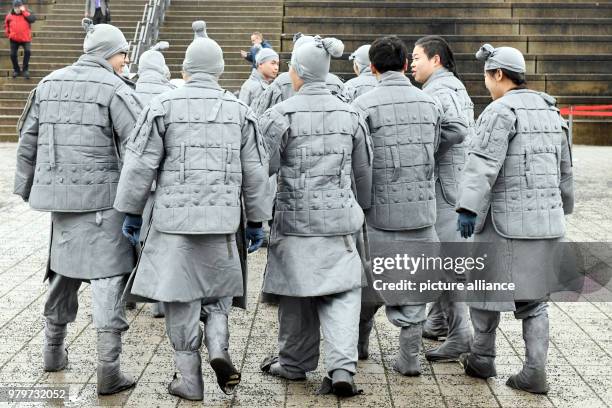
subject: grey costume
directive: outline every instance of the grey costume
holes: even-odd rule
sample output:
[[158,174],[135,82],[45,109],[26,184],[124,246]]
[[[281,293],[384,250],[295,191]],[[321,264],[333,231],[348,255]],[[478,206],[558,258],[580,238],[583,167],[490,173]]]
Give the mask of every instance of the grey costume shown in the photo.
[[[263,292],[281,295],[279,306],[279,358],[263,367],[272,373],[290,378],[303,378],[306,372],[316,369],[318,359],[319,323],[325,334],[326,370],[332,378],[334,371],[355,374],[358,312],[361,283],[361,263],[352,235],[361,228],[364,218],[361,206],[368,208],[371,185],[371,153],[366,127],[355,110],[331,94],[323,81],[329,66],[329,56],[325,67],[325,49],[312,44],[300,47],[297,58],[294,50],[292,67],[306,81],[297,94],[267,111],[259,120],[271,157],[271,173],[278,173],[278,189]],[[351,187],[352,174],[354,178],[356,196]],[[324,42],[332,39],[316,40]]]
[[[175,350],[175,363],[184,376],[173,381],[169,389],[171,393],[190,399],[202,399],[203,386],[199,363],[200,357],[201,334],[197,335],[200,304],[205,303],[206,338],[210,360],[223,390],[227,392],[237,384],[239,377],[227,355],[229,336],[227,329],[227,297],[243,295],[242,271],[235,235],[241,221],[242,201],[249,221],[262,222],[272,217],[265,203],[268,174],[267,154],[259,134],[255,118],[250,108],[218,86],[218,77],[223,71],[223,54],[217,43],[204,36],[197,37],[187,49],[183,69],[191,76],[183,87],[167,92],[152,100],[139,119],[132,137],[127,145],[127,151],[114,208],[126,213],[141,214],[149,197],[152,183],[156,180],[157,187],[151,196],[154,204],[139,262],[132,275],[131,294],[165,302],[167,331]],[[222,366],[216,368],[217,354],[221,354]]]
[[[565,232],[564,214],[572,213],[573,206],[573,186],[570,143],[565,121],[560,117],[554,98],[545,94],[525,89],[511,90],[489,105],[477,120],[477,131],[468,151],[468,157],[460,185],[456,207],[478,213],[474,242],[494,243],[501,254],[494,264],[485,269],[486,276],[495,276],[496,280],[514,282],[517,288],[513,298],[505,302],[486,302],[472,305],[471,314],[475,332],[474,343],[470,353],[461,357],[467,374],[485,378],[495,375],[495,334],[499,321],[499,311],[514,310],[516,318],[523,319],[523,336],[526,346],[526,360],[521,372],[509,378],[507,384],[512,387],[535,393],[546,393],[548,389],[545,369],[548,344],[548,318],[546,304],[542,302],[548,295],[546,283],[557,262],[555,243],[563,239]],[[495,49],[495,55],[504,57],[504,49]],[[513,49],[512,56],[519,52]]]
[[357,77],[351,79],[345,83],[345,95],[349,101],[353,101],[358,97],[376,87],[378,83],[376,76],[371,72],[369,55],[370,45],[363,45],[349,56],[349,60],[353,61],[354,67],[359,73]]
[[[434,154],[439,149],[441,113],[437,104],[429,95],[413,86],[405,75],[399,72],[389,71],[381,75],[379,84],[375,89],[356,99],[353,104],[362,114],[368,124],[372,137],[374,155],[373,160],[373,184],[371,198],[371,206],[366,215],[372,257],[381,256],[375,248],[383,248],[387,242],[403,240],[408,248],[411,242],[438,242],[435,229],[436,209],[434,165]],[[406,375],[419,375],[418,356],[422,323],[425,319],[425,304],[412,304],[408,298],[398,300],[385,299],[387,314],[391,322],[401,328],[400,341],[400,356],[395,365],[396,370]],[[373,317],[380,304],[363,304],[360,322],[360,356],[367,358],[368,339],[373,323]],[[370,300],[377,295],[371,293]],[[373,292],[372,287],[365,290]]]
[[250,106],[265,90],[269,85],[265,80],[263,76],[258,70],[254,69],[249,77],[243,84],[240,90],[239,99],[245,103]]
[[[453,73],[444,68],[440,68],[433,73],[423,85],[423,90],[437,101],[443,110],[440,146],[436,156],[436,192],[437,218],[435,226],[439,239],[443,242],[464,242],[457,230],[457,214],[454,208],[457,192],[457,187],[465,161],[465,147],[473,137],[474,129],[474,106],[463,84]],[[426,357],[431,361],[455,359],[463,352],[468,351],[471,341],[471,331],[468,320],[467,307],[464,303],[447,302],[449,294],[445,292],[440,300],[433,304],[423,330],[425,337],[436,337],[439,329],[448,327],[447,340],[439,347],[426,352]]]
[[128,327],[121,298],[126,278],[134,265],[133,249],[121,232],[122,216],[112,208],[119,177],[120,155],[141,109],[141,105],[130,87],[113,70],[106,58],[127,49],[127,43],[120,30],[104,23],[93,28],[89,19],[83,23],[87,33],[84,45],[85,53],[72,65],[58,70],[43,78],[32,93],[18,123],[19,139],[14,192],[30,203],[32,209],[52,212],[50,252],[48,265],[49,293],[44,308],[45,326],[44,367],[46,371],[60,371],[67,365],[67,354],[63,347],[67,324],[75,320],[78,307],[78,290],[82,281],[91,281],[93,305],[93,322],[98,332],[98,394],[114,393],[134,385],[134,380],[123,375],[119,369],[119,355],[121,351],[121,335]]
[[[252,102],[251,106],[257,115],[260,116],[268,109],[281,102],[286,100],[295,94],[292,85],[290,77],[288,72],[283,72],[274,80],[266,90],[259,95],[259,97]],[[326,87],[331,93],[344,99],[344,84],[340,78],[333,74],[329,73],[327,74],[325,82]]]
[[[169,80],[167,73],[168,68],[163,55],[160,51],[167,49],[170,45],[166,42],[159,42],[149,50],[144,52],[140,57],[138,63],[138,79],[136,83],[136,93],[142,101],[144,105],[148,105],[153,98],[162,93],[177,88]],[[152,313],[154,317],[164,317],[163,303],[157,302],[152,305]],[[145,224],[149,224],[153,201],[150,200],[144,213]]]
[[349,100],[350,101],[354,101],[356,98],[373,89],[377,86],[378,82],[375,75],[374,75],[369,67],[365,67],[360,73],[359,76],[351,79],[345,83],[345,91],[344,93]]

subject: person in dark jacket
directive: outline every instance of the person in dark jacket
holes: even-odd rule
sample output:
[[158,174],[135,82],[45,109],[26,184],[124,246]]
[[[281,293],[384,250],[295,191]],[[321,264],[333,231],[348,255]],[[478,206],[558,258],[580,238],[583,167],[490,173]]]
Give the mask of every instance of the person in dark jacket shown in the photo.
[[260,49],[265,48],[272,48],[272,45],[266,40],[264,40],[262,32],[253,32],[251,35],[251,40],[252,46],[248,52],[241,50],[241,56],[245,59],[252,64],[252,69],[257,69],[256,58],[257,53]]
[[[24,78],[29,79],[29,61],[31,54],[31,24],[35,22],[36,18],[34,14],[30,12],[21,0],[14,0],[12,10],[5,16],[5,33],[10,42],[10,56],[13,67],[13,78],[15,78],[23,72]],[[19,47],[23,47],[24,51],[23,66],[23,71],[20,67],[18,61],[18,51]]]

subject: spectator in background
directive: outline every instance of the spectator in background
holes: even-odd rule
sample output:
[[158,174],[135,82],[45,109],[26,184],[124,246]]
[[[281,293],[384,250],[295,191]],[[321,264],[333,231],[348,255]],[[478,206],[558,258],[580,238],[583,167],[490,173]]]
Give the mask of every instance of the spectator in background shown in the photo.
[[258,51],[263,48],[272,48],[271,44],[266,40],[264,40],[262,32],[253,32],[251,36],[251,41],[252,45],[249,52],[242,50],[240,52],[242,57],[251,63],[253,69],[257,69],[256,60],[255,58]]
[[[23,72],[24,78],[29,79],[29,64],[32,34],[31,33],[31,24],[35,22],[36,18],[34,14],[30,12],[21,0],[14,0],[12,10],[6,15],[5,22],[5,33],[10,42],[10,56],[13,67],[13,78],[15,78]],[[18,51],[19,47],[23,47],[24,51],[23,66],[23,70],[19,67],[18,58]]]
[[85,11],[85,17],[92,19],[94,24],[109,23],[111,22],[110,10],[108,4],[108,0],[88,0]]

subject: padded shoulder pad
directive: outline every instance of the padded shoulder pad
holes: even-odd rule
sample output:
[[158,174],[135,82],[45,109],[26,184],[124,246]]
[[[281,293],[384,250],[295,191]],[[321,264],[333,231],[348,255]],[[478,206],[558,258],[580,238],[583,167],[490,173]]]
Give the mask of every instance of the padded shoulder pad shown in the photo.
[[123,102],[126,107],[130,112],[134,118],[137,118],[139,113],[142,109],[144,105],[133,90],[128,86],[124,84],[116,89],[116,94]]
[[267,110],[259,119],[259,128],[266,143],[269,151],[278,144],[285,133],[290,128],[290,124],[288,118],[280,112],[275,107]]
[[478,120],[476,127],[477,131],[471,145],[470,151],[474,153],[500,161],[502,161],[505,157],[510,135],[515,132],[516,117],[512,111],[506,107],[500,104],[491,104],[481,115]]
[[33,104],[37,102],[35,100],[36,96],[36,92],[37,88],[34,88],[29,94],[29,95],[22,113],[19,118],[17,124],[17,132],[19,137],[21,136],[20,134],[26,119],[27,118],[29,114]]
[[163,117],[165,113],[163,107],[158,99],[153,99],[150,104],[142,111],[128,140],[126,148],[141,156],[148,143],[152,127],[156,125],[156,118]]

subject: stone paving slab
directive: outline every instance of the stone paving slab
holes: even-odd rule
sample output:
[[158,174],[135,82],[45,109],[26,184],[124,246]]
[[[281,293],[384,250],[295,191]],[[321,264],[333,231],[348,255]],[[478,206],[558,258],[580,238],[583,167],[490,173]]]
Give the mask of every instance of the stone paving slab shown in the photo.
[[[95,386],[95,332],[91,324],[91,305],[89,285],[83,285],[79,295],[80,309],[76,322],[70,325],[67,338],[70,361],[68,368],[60,373],[43,373],[41,355],[43,321],[41,313],[47,289],[42,281],[47,260],[49,225],[49,214],[31,211],[12,191],[16,144],[0,144],[0,335],[0,387],[19,386],[68,386],[70,394],[69,406],[150,407],[239,407],[448,407],[570,407],[591,408],[612,406],[612,303],[598,302],[589,294],[576,303],[551,303],[549,310],[551,321],[551,339],[548,370],[551,390],[548,396],[535,396],[505,387],[506,378],[520,369],[524,352],[520,323],[510,314],[503,314],[497,341],[498,355],[498,377],[487,381],[466,377],[457,363],[439,363],[432,365],[423,359],[423,375],[415,378],[402,377],[390,369],[397,350],[397,331],[387,320],[384,313],[378,313],[371,340],[371,359],[359,362],[355,381],[365,394],[349,399],[314,395],[324,374],[323,366],[309,374],[306,381],[291,382],[261,374],[259,364],[265,356],[276,351],[276,332],[278,327],[275,307],[257,302],[266,255],[262,250],[250,257],[249,310],[234,309],[230,317],[231,343],[230,351],[243,376],[242,383],[233,395],[226,396],[217,387],[203,347],[203,371],[206,393],[203,403],[185,402],[167,394],[167,385],[173,374],[172,350],[165,335],[163,319],[153,319],[149,305],[139,304],[136,310],[128,311],[130,329],[124,337],[123,369],[139,378],[134,389],[113,396],[98,397]],[[569,239],[576,241],[612,242],[612,147],[575,146],[574,152],[576,189],[576,212],[568,218]],[[40,403],[19,403],[12,407],[51,406]],[[424,350],[434,346],[435,342],[424,339]]]

